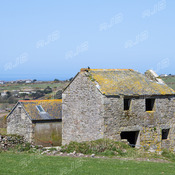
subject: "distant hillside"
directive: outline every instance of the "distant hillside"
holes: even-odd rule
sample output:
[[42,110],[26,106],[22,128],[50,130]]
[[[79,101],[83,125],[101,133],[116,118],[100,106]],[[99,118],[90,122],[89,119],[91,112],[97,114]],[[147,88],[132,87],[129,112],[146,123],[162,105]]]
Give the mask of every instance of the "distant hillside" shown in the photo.
[[13,83],[0,84],[0,114],[3,113],[5,113],[13,108],[17,101],[24,99],[30,100],[43,99],[57,99],[62,97],[62,90],[68,85],[70,81],[47,81],[49,82],[45,82],[25,83],[19,83],[11,84]]
[[164,80],[167,85],[168,85],[175,90],[175,76],[166,76],[168,77],[163,77],[162,80]]

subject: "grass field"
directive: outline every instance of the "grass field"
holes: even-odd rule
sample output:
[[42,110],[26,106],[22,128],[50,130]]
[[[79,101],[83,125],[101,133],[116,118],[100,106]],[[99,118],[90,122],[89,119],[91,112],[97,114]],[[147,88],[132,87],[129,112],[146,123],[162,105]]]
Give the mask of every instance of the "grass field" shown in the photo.
[[175,163],[161,163],[138,161],[119,160],[115,159],[110,159],[82,158],[63,157],[53,156],[37,155],[20,153],[16,154],[17,153],[2,152],[0,155],[0,175],[6,175],[10,174],[15,175],[27,175],[31,174],[40,175],[57,175],[61,174],[80,175],[162,175],[160,174],[167,175],[175,175]]
[[32,89],[44,89],[48,86],[52,87],[50,88],[55,88],[60,89],[64,88],[69,82],[61,82],[57,83],[53,82],[44,82],[46,83],[34,84],[17,84],[5,85],[7,84],[3,85],[0,85],[0,92],[3,92],[4,90],[8,91],[17,90]]
[[168,86],[169,86],[175,90],[175,77],[166,77],[162,78]]

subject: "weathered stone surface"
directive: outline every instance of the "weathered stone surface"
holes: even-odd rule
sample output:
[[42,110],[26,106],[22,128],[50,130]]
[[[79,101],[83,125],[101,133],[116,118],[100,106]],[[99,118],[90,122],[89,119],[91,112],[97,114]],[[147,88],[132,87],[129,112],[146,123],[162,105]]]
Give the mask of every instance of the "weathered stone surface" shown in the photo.
[[8,115],[7,122],[7,133],[10,134],[15,134],[23,136],[25,136],[25,138],[28,142],[32,142],[33,140],[34,127],[31,120],[29,118],[22,107],[19,104],[10,115],[9,117]]
[[84,141],[89,141],[98,139],[103,138],[104,128],[103,110],[103,106],[102,101],[103,101],[103,97],[96,87],[92,83],[87,76],[83,76],[83,74],[81,74],[72,82],[71,86],[68,87],[63,96],[62,112],[63,112],[62,116],[63,125],[62,134],[63,140],[62,138],[62,143],[65,144],[69,143],[71,141],[75,141],[79,142]]
[[3,149],[13,148],[20,144],[25,144],[26,142],[26,141],[23,136],[11,135],[4,135],[0,137],[0,148]]
[[24,136],[24,137],[26,141],[36,145],[51,146],[60,146],[62,141],[62,122],[60,121],[32,121],[28,115],[26,113],[23,108],[20,104],[18,104],[11,114],[7,117],[7,133],[10,134],[14,134]]
[[[167,148],[173,150],[175,147],[175,99],[174,95],[144,96],[144,94],[141,96],[128,96],[131,100],[130,108],[128,111],[124,111],[124,95],[112,96],[107,96],[99,92],[98,88],[95,84],[94,80],[89,77],[88,73],[79,73],[71,84],[67,88],[63,93],[63,130],[63,144],[67,144],[71,141],[75,141],[80,142],[85,141],[96,140],[102,138],[108,138],[113,139],[117,141],[121,141],[121,132],[128,132],[137,131],[138,135],[136,143],[136,147],[148,147],[154,150],[159,151],[163,148]],[[154,98],[155,100],[154,107],[152,111],[146,111],[146,102],[145,102],[147,98]],[[169,134],[167,140],[162,140],[162,129],[169,129]]]

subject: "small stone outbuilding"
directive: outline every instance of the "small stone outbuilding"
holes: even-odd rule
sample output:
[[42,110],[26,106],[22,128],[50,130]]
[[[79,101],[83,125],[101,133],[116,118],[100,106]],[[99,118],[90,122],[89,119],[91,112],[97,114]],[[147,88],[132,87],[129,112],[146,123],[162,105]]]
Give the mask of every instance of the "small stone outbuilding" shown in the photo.
[[20,100],[16,105],[7,117],[7,134],[15,134],[24,136],[25,139],[29,142],[33,143],[37,145],[50,146],[57,146],[61,145],[62,139],[62,100]]
[[109,138],[118,141],[127,140],[132,147],[148,147],[154,151],[159,151],[163,148],[174,150],[175,148],[175,91],[166,85],[158,76],[154,71],[150,70],[142,74],[131,69],[81,69],[81,70],[72,81],[65,89],[63,93],[62,118],[63,125],[62,132],[62,143],[67,144],[71,141],[76,141],[78,142],[95,140],[103,138]]

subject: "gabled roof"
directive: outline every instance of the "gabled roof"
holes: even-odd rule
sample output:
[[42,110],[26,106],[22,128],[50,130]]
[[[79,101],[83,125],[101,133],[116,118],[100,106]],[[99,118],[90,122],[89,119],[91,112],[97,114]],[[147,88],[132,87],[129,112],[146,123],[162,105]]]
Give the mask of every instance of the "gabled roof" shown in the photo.
[[169,87],[162,81],[155,81],[151,80],[144,75],[138,72],[131,69],[81,69],[81,72],[86,72],[90,79],[96,86],[100,91],[102,94],[109,95],[124,95],[128,96],[137,95],[174,95],[175,91]]
[[[17,103],[20,104],[21,104],[23,108],[31,120],[38,120],[36,121],[43,120],[49,120],[62,119],[62,100],[21,100]],[[42,107],[44,110],[44,112],[39,112],[39,111],[36,106],[42,106]]]

